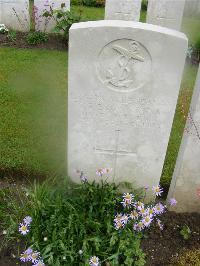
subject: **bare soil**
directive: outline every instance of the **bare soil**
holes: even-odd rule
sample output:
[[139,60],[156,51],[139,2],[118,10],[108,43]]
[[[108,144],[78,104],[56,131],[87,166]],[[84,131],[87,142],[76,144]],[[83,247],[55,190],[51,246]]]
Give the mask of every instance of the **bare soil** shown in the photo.
[[[183,250],[191,250],[200,248],[200,213],[180,213],[180,214],[173,212],[166,212],[162,217],[162,221],[164,225],[164,230],[162,231],[157,227],[152,227],[149,233],[147,238],[142,241],[142,248],[146,254],[147,264],[145,265],[151,266],[149,265],[160,266],[173,265],[171,262],[173,257],[177,257],[181,254]],[[191,234],[188,240],[184,240],[182,236],[180,235],[180,231],[185,224],[190,228]]]

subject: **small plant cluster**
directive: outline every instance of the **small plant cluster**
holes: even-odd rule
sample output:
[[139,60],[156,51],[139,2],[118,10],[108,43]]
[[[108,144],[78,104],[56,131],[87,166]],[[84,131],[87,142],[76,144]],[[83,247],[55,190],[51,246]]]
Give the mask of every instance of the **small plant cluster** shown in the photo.
[[[96,170],[96,174],[100,179],[100,183],[89,182],[87,176],[81,171],[76,171],[82,184],[78,185],[68,183],[69,181],[63,180],[56,184],[51,185],[46,182],[39,185],[35,185],[33,190],[29,192],[29,208],[24,208],[30,212],[19,225],[19,231],[22,236],[26,236],[28,243],[26,250],[21,254],[20,259],[23,262],[32,262],[33,265],[44,266],[44,261],[48,265],[68,266],[77,265],[83,266],[116,265],[136,265],[141,266],[145,264],[145,256],[140,246],[141,239],[143,236],[143,231],[149,228],[154,220],[162,231],[164,229],[159,217],[167,208],[161,203],[156,203],[145,204],[144,201],[147,193],[148,187],[143,188],[142,193],[135,190],[131,193],[128,192],[121,195],[119,187],[114,184],[110,184],[102,179],[107,179],[107,175],[111,173],[112,169],[108,168],[101,168]],[[152,188],[154,196],[160,196],[163,191],[159,185]],[[171,199],[169,203],[172,205],[176,205],[176,199]]]
[[200,38],[198,38],[196,42],[193,44],[189,45],[187,52],[187,60],[192,64],[198,64],[200,61]]
[[10,32],[9,31],[5,25],[6,24],[0,24],[0,33],[3,34]]
[[[114,221],[114,225],[116,230],[120,230],[125,228],[125,226],[129,226],[135,231],[141,231],[146,228],[149,228],[153,221],[156,221],[158,226],[159,226],[160,230],[163,230],[163,225],[158,217],[166,211],[166,206],[159,202],[155,204],[151,203],[149,204],[145,204],[144,202],[136,200],[134,195],[130,193],[124,193],[122,197],[122,201],[120,203],[122,204],[123,208],[123,213],[121,212],[116,214]],[[159,184],[158,186],[153,186],[152,191],[153,189],[153,195],[156,196],[161,196],[163,189],[162,189]],[[176,205],[177,203],[176,199],[172,198],[169,201],[169,205],[172,206]],[[146,186],[145,190],[149,189]],[[143,199],[144,201],[145,199],[145,195]]]
[[26,40],[28,44],[33,45],[35,45],[47,42],[48,40],[48,34],[44,33],[46,32],[35,31],[33,32],[28,33],[27,37],[26,35]]
[[148,4],[148,0],[142,0],[142,2],[141,7],[143,11],[147,11]]
[[188,240],[189,239],[191,235],[191,231],[189,227],[186,225],[184,225],[180,231],[180,235],[182,236],[184,240]]
[[[20,257],[20,261],[23,262],[32,262],[32,265],[35,266],[45,266],[44,262],[43,264],[43,259],[41,257],[40,252],[36,251],[29,247],[29,248],[22,253]],[[26,216],[23,220],[22,223],[19,224],[19,232],[23,235],[27,235],[29,233],[31,224],[32,222],[32,218],[30,216]]]
[[105,5],[105,0],[72,0],[72,4],[75,5],[82,5],[90,7],[104,7]]
[[54,10],[52,6],[50,5],[48,6],[49,10],[46,10],[43,15],[47,20],[48,21],[51,19],[55,20],[56,24],[54,31],[56,33],[62,33],[63,35],[64,40],[68,40],[69,33],[69,29],[72,25],[72,24],[80,21],[81,17],[81,12],[77,16],[77,14],[71,11],[66,10],[65,7],[65,3],[63,3],[62,2],[61,7],[62,8]]
[[[158,203],[154,205],[146,205],[141,201],[135,201],[135,196],[132,194],[128,193],[124,193],[122,197],[123,199],[121,203],[124,209],[123,215],[122,213],[118,213],[115,217],[114,221],[115,229],[118,230],[122,229],[126,226],[130,226],[134,231],[141,231],[146,228],[149,228],[154,219],[156,219],[157,223],[161,230],[163,230],[163,226],[161,222],[157,217],[159,215],[164,213],[166,207],[162,204]],[[158,187],[153,187],[154,194],[157,195],[161,195],[162,191],[162,190],[159,185]]]

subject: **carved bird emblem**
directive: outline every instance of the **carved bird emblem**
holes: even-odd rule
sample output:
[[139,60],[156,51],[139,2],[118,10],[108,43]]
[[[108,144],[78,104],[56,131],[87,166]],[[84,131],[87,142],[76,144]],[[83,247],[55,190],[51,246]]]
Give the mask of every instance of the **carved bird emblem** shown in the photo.
[[137,61],[143,62],[144,60],[144,58],[137,53],[139,52],[137,43],[133,42],[132,41],[130,49],[127,49],[117,45],[114,45],[112,48],[116,51],[122,56],[126,58],[128,62],[132,59],[135,60],[139,60]]

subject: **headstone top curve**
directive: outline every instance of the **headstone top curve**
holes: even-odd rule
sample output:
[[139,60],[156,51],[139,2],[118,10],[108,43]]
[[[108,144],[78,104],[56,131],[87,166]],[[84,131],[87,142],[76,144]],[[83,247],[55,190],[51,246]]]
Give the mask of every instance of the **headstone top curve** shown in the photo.
[[163,27],[156,25],[139,22],[130,21],[114,20],[101,20],[99,21],[91,21],[85,22],[75,23],[71,26],[70,31],[73,30],[92,28],[105,27],[113,27],[128,28],[128,27],[142,30],[146,30],[154,32],[158,32],[164,34],[173,36],[178,38],[185,39],[187,42],[188,40],[187,36],[183,33],[175,30]]

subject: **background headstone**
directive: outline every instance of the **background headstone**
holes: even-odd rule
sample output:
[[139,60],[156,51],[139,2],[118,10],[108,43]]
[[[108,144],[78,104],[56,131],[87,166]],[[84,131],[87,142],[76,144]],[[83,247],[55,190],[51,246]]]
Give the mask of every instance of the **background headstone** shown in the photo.
[[0,24],[4,24],[10,29],[21,31],[29,31],[30,27],[30,23],[29,6],[29,1],[27,0],[0,0]]
[[126,181],[131,182],[138,187],[147,185],[151,186],[159,183],[177,101],[187,48],[187,39],[184,34],[152,25],[136,22],[105,20],[104,21],[80,23],[73,25],[70,30],[69,53],[68,118],[68,166],[69,176],[75,181],[79,180],[75,173],[78,168],[90,177],[94,179],[96,169],[100,167],[113,167],[112,176],[116,182]]
[[184,15],[187,16],[199,16],[200,14],[200,0],[186,0],[185,4]]
[[65,10],[70,10],[70,0],[34,0],[35,12],[35,29],[38,31],[48,32],[52,32],[52,31],[56,25],[56,23],[54,19],[50,19],[45,17],[43,17],[44,12],[50,10],[50,8],[51,6],[53,10],[60,9],[61,9],[61,4],[65,3]]
[[172,198],[176,198],[178,204],[172,208],[178,212],[200,212],[200,67],[199,69],[196,84],[188,117],[179,153],[177,161],[170,188],[168,195],[168,199]]
[[143,0],[106,0],[105,11],[105,19],[110,20],[122,20],[139,21],[140,17],[141,5],[141,1]]
[[147,19],[147,23],[158,25],[165,27],[172,28],[170,29],[180,30],[182,21],[183,14],[184,10],[185,0],[148,0]]

